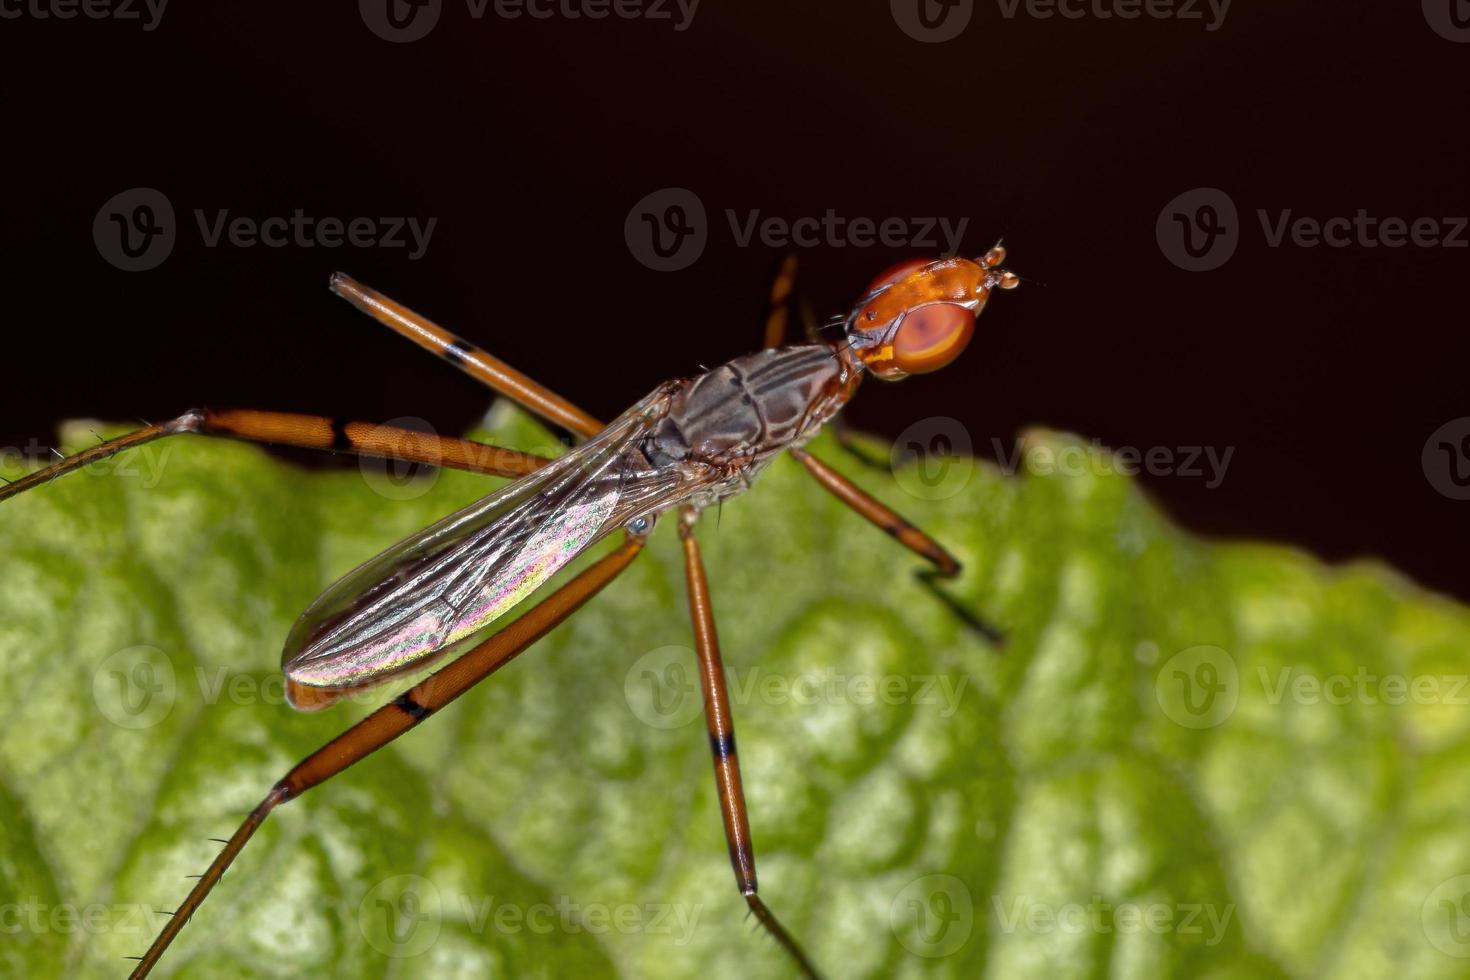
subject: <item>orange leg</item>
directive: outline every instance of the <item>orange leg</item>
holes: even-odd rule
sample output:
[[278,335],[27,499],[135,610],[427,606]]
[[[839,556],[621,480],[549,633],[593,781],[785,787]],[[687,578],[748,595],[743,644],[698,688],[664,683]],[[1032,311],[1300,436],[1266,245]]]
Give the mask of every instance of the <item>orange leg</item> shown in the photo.
[[784,259],[770,290],[768,312],[764,336],[764,348],[780,347],[785,341],[788,330],[789,309],[797,272],[797,260],[795,254],[788,254]]
[[697,540],[693,535],[694,511],[682,511],[679,526],[685,558],[686,581],[718,798],[737,886],[760,923],[795,961],[806,977],[818,977],[817,971],[800,946],[758,896],[755,860],[736,750],[733,722],[708,585]]
[[[523,475],[545,464],[544,458],[511,450],[369,423],[341,421],[327,417],[248,410],[217,412],[196,409],[166,423],[151,426],[91,448],[0,487],[1,500],[115,453],[170,435],[187,432],[229,436],[250,441],[362,454],[511,477]],[[380,293],[339,272],[330,279],[332,290],[378,321],[446,360],[543,418],[585,437],[598,433],[602,423],[529,377]]]
[[142,957],[131,976],[135,979],[146,977],[271,811],[363,759],[413,727],[506,664],[592,598],[635,558],[643,546],[643,539],[631,536],[615,551],[608,554],[496,634],[381,707],[302,761],[281,779],[238,828]]
[[118,452],[169,436],[186,433],[235,438],[248,441],[388,458],[508,477],[520,476],[542,467],[548,460],[534,455],[465,440],[438,436],[396,427],[344,421],[321,416],[248,410],[213,411],[192,410],[171,421],[153,425],[89,448],[0,487],[0,501]]
[[959,562],[934,540],[891,509],[858,487],[834,469],[805,450],[793,450],[792,454],[823,487],[866,519],[893,537],[906,547],[934,564],[936,573],[942,577],[951,578],[957,575],[961,569]]
[[892,536],[907,548],[930,561],[934,567],[920,570],[918,576],[920,583],[970,627],[997,645],[1004,643],[1004,634],[939,586],[938,580],[955,578],[961,570],[961,565],[951,554],[934,540],[891,509],[865,492],[828,465],[804,450],[794,450],[793,454],[820,484],[869,521]]
[[456,365],[461,370],[543,418],[572,432],[588,437],[596,434],[604,426],[594,418],[559,395],[496,358],[399,303],[339,272],[332,276],[330,285],[333,292],[376,320],[425,349]]

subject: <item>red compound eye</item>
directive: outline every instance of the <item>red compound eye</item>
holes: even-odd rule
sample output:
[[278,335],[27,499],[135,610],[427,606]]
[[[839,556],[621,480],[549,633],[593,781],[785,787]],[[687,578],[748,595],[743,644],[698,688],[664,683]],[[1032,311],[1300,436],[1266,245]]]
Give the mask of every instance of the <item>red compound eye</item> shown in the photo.
[[907,311],[892,342],[894,365],[908,374],[921,374],[939,369],[950,363],[964,351],[974,333],[976,314],[963,306],[947,303],[934,303]]
[[[869,293],[884,287],[893,287],[874,299],[861,312],[858,325],[872,336],[883,338],[881,347],[872,346],[865,360],[877,376],[892,378],[934,371],[953,361],[965,348],[973,335],[976,314],[966,307],[952,302],[934,301],[936,296],[952,295],[934,276],[914,277],[914,273],[936,263],[935,259],[916,257],[895,264],[877,276],[869,286]],[[895,322],[899,323],[895,332],[887,328]]]

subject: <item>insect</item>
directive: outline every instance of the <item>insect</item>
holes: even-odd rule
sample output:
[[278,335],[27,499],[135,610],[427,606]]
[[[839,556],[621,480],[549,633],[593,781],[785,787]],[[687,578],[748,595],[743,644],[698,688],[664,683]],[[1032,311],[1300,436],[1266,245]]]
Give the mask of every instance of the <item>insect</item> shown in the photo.
[[701,510],[744,491],[777,454],[789,451],[823,487],[933,565],[937,576],[957,575],[960,565],[939,544],[802,447],[852,396],[865,374],[889,380],[940,369],[960,356],[992,291],[1016,287],[1020,278],[1000,267],[1006,253],[999,244],[977,259],[910,260],[880,275],[841,323],[840,337],[782,346],[795,265],[788,259],[774,286],[764,348],[697,376],[664,382],[606,426],[512,368],[403,306],[339,273],[331,278],[332,290],[362,311],[554,424],[586,438],[555,460],[469,441],[323,417],[248,410],[197,410],[84,450],[0,488],[0,500],[125,449],[174,434],[194,433],[376,456],[519,478],[373,558],[332,585],[302,614],[286,640],[282,663],[288,700],[300,710],[320,710],[347,695],[428,665],[455,644],[479,634],[596,542],[621,531],[623,542],[498,631],[356,723],[289,771],[243,821],[138,962],[133,977],[146,977],[271,811],[344,770],[418,724],[505,664],[586,603],[635,559],[662,513],[675,512],[685,560],[687,590],[717,792],[736,883],[756,919],[808,977],[818,975],[813,963],[758,895],[756,866],[721,655],[695,525]]

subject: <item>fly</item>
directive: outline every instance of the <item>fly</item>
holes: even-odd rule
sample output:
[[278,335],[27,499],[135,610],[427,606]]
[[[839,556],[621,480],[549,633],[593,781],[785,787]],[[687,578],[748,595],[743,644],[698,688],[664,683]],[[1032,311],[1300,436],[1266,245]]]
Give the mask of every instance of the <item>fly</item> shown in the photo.
[[353,305],[543,418],[587,440],[555,460],[459,439],[316,416],[247,410],[196,410],[80,452],[0,488],[0,500],[130,447],[185,432],[375,456],[517,478],[508,485],[404,540],[336,581],[302,614],[286,640],[282,663],[288,699],[299,710],[319,710],[348,695],[428,665],[456,644],[478,634],[533,595],[561,569],[596,543],[621,531],[623,542],[509,624],[343,732],[280,779],[229,840],[137,964],[132,977],[146,977],[271,811],[330,778],[414,727],[522,652],[603,588],[637,556],[661,514],[676,512],[717,792],[736,882],[752,913],[807,976],[818,976],[812,961],[758,895],[755,859],[708,584],[694,528],[700,511],[747,490],[763,468],[782,452],[790,452],[823,487],[934,566],[934,575],[954,576],[960,564],[939,544],[802,447],[852,398],[864,375],[890,380],[939,369],[957,358],[973,336],[976,317],[994,290],[1015,288],[1020,279],[1000,267],[1006,253],[999,244],[977,259],[910,260],[879,275],[842,323],[841,338],[783,346],[794,262],[787,260],[774,286],[765,348],[689,378],[666,381],[607,425],[499,360],[340,272],[330,288]]

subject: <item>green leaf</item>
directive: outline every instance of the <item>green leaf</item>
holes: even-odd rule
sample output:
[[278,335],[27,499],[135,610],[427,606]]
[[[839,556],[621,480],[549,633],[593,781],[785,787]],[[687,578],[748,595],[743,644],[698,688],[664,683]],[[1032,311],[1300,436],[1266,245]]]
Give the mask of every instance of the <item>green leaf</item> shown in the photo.
[[[997,647],[914,577],[919,562],[832,499],[791,460],[777,460],[752,491],[700,523],[734,705],[763,896],[833,977],[1470,977],[1470,826],[1463,801],[1470,762],[1470,614],[1374,565],[1332,569],[1281,546],[1202,543],[1172,526],[1115,466],[1047,466],[1075,438],[1036,431],[1019,478],[961,458],[889,477],[821,439],[814,449],[953,549],[967,570],[943,595],[1004,631]],[[0,504],[0,972],[7,976],[120,976],[176,905],[243,816],[287,768],[370,708],[365,699],[309,716],[283,706],[278,651],[295,616],[334,577],[413,530],[485,492],[496,481],[450,472],[407,484],[385,475],[385,464],[308,474],[245,445],[188,437],[155,443]],[[162,962],[162,976],[781,977],[794,972],[774,945],[753,932],[730,872],[698,704],[677,539],[666,526],[630,571],[532,651],[404,739],[274,813]],[[488,436],[504,444],[544,448],[549,436],[512,411],[498,411]]]

